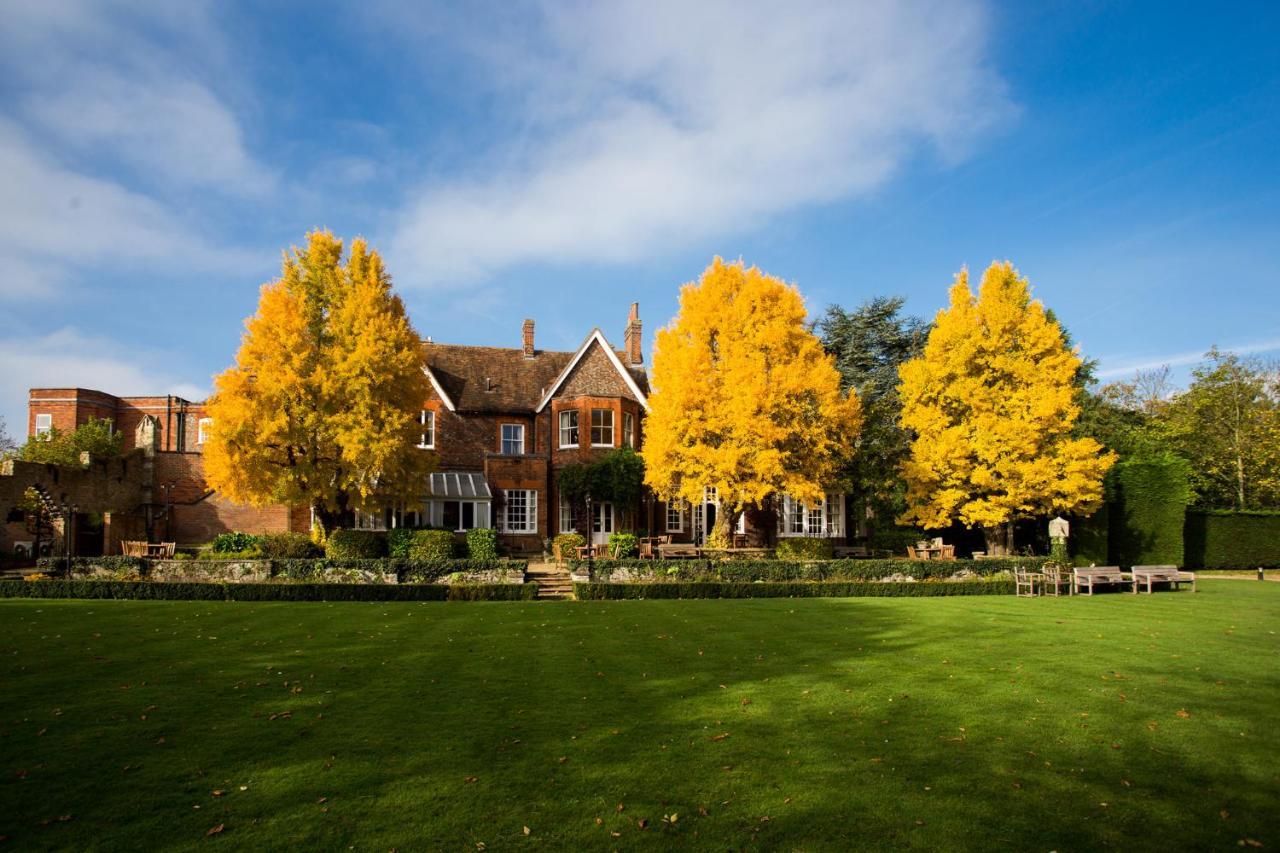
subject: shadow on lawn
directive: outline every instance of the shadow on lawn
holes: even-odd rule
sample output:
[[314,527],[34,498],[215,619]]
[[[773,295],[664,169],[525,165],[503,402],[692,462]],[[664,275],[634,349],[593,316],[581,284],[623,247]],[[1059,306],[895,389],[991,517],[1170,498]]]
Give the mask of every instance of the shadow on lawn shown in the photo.
[[[498,848],[537,840],[564,846],[632,846],[664,839],[707,848],[897,846],[1058,848],[1223,845],[1257,835],[1275,799],[1274,779],[1265,768],[1223,768],[1223,756],[1240,754],[1234,726],[1278,694],[1274,674],[1233,692],[1220,690],[1210,672],[1162,662],[1167,641],[1109,623],[1099,608],[954,601],[924,611],[908,602],[868,601],[595,602],[572,605],[200,605],[145,647],[121,648],[111,675],[43,673],[47,701],[88,689],[84,708],[66,701],[67,716],[93,713],[106,725],[68,734],[70,752],[5,795],[4,813],[23,819],[0,829],[19,841],[61,845],[104,838],[194,845],[212,825],[226,825],[216,839],[240,846],[323,845]],[[30,729],[17,727],[7,738],[34,764]],[[65,808],[78,814],[73,822],[40,829],[38,820]],[[151,683],[121,691],[115,681],[146,671]],[[162,698],[167,704],[139,722],[139,709]],[[1251,792],[1229,784],[1242,777],[1265,783]],[[1098,645],[1095,634],[1113,626],[1117,639]],[[1059,617],[1059,633],[1045,633],[1042,621]],[[190,636],[219,632],[192,650]],[[106,630],[129,633],[129,618]],[[72,642],[61,653],[84,656]],[[148,662],[169,660],[160,674]]]

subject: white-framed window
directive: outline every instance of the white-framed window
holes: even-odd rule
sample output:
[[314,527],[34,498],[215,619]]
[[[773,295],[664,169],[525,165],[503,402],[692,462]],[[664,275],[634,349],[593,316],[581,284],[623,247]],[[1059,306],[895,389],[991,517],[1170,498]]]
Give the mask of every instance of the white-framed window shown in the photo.
[[627,412],[623,414],[623,442],[626,447],[636,448],[635,423],[635,419],[633,413]]
[[384,531],[387,529],[386,519],[383,513],[369,513],[358,511],[354,512],[354,527],[359,530]]
[[561,447],[577,447],[577,409],[570,410],[561,412]]
[[197,429],[197,445],[203,445],[208,440],[213,422],[212,418],[205,417],[198,420]]
[[35,435],[37,438],[50,434],[52,430],[52,414],[48,413],[37,413],[35,416]]
[[707,503],[718,504],[718,491],[717,487],[704,487],[704,501]]
[[435,412],[432,410],[420,410],[418,421],[420,428],[420,439],[417,447],[421,449],[434,449],[435,445]]
[[513,489],[504,490],[505,498],[505,504],[503,510],[503,531],[509,533],[537,533],[537,492],[533,490]]
[[428,525],[456,532],[462,532],[469,529],[490,527],[490,501],[446,500],[434,499],[426,503],[423,515],[417,520]]
[[560,499],[559,514],[559,524],[558,528],[560,533],[571,533],[576,532],[576,528],[574,524],[573,511],[572,505],[568,498],[562,495]]
[[784,536],[808,536],[837,538],[844,535],[844,495],[840,493],[827,493],[822,500],[811,506],[789,496],[783,497],[783,508],[780,534]]
[[593,409],[591,415],[591,446],[614,446],[614,412],[610,409]]
[[501,443],[500,452],[505,455],[524,455],[524,442],[525,428],[523,424],[501,424]]
[[666,532],[671,533],[683,533],[685,526],[685,508],[683,502],[679,500],[672,500],[667,503],[666,510]]

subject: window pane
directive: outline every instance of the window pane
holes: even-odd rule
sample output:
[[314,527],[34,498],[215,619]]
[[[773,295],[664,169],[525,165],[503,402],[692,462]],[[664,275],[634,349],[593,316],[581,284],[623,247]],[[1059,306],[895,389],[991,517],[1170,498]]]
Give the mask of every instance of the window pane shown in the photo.
[[434,430],[435,412],[431,410],[421,410],[419,415],[420,431],[420,436],[419,447],[424,448],[434,448]]
[[624,413],[624,437],[623,435],[624,444],[629,447],[635,447],[635,423],[634,416],[630,413]]
[[613,411],[609,409],[592,409],[591,441],[593,445],[603,445],[612,446],[614,442],[614,429]]
[[471,502],[465,502],[461,504],[462,529],[473,529],[475,526],[475,504]]
[[672,501],[667,504],[667,520],[666,527],[668,532],[682,532],[684,527],[683,518],[683,507],[681,503],[677,501]]
[[447,501],[442,504],[443,510],[442,526],[448,530],[457,530],[460,519],[460,504],[456,501]]
[[517,424],[502,424],[501,429],[501,452],[506,455],[520,455],[524,453],[524,426]]
[[560,446],[575,446],[579,444],[579,437],[578,414],[576,410],[560,412]]

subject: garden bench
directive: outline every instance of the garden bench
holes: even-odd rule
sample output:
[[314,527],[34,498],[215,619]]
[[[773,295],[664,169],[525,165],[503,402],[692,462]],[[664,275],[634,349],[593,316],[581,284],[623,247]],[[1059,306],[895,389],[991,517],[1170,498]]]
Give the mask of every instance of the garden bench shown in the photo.
[[1092,595],[1096,585],[1135,584],[1132,573],[1122,572],[1118,566],[1100,567],[1093,566],[1086,568],[1077,568],[1073,569],[1072,588],[1072,594],[1080,594],[1082,589],[1087,590],[1087,595]]
[[833,555],[837,558],[848,558],[865,559],[871,556],[868,550],[865,546],[835,546],[833,550]]
[[1031,572],[1021,567],[1016,567],[1014,571],[1015,579],[1015,596],[1035,597],[1037,593],[1036,587],[1037,583],[1043,584],[1044,574],[1037,572]]
[[1134,594],[1138,593],[1140,584],[1145,583],[1147,593],[1151,594],[1153,582],[1166,582],[1176,589],[1180,583],[1189,582],[1192,586],[1192,591],[1196,592],[1196,573],[1183,571],[1172,565],[1153,565],[1151,566],[1133,566],[1132,571],[1134,582]]
[[695,559],[701,556],[701,550],[695,545],[688,543],[667,543],[659,546],[658,551],[661,559]]

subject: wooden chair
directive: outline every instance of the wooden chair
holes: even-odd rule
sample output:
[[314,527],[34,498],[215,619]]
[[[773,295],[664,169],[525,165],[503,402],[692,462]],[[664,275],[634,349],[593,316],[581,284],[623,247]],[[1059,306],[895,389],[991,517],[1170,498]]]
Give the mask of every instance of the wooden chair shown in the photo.
[[912,546],[906,546],[907,558],[912,560],[919,559],[923,559],[925,558],[917,556],[917,550]]
[[121,541],[122,556],[139,557],[147,557],[147,543],[144,541]]
[[1064,568],[1057,566],[1046,566],[1043,571],[1043,592],[1047,595],[1060,596],[1064,590],[1069,596],[1071,592],[1072,581],[1071,574]]
[[1030,572],[1021,567],[1016,567],[1014,571],[1015,579],[1015,596],[1034,597],[1038,595],[1037,588],[1037,583],[1043,584],[1044,575],[1040,573]]
[[945,560],[956,560],[955,551],[955,545],[942,545],[941,548],[940,559]]

